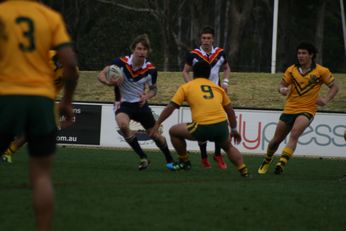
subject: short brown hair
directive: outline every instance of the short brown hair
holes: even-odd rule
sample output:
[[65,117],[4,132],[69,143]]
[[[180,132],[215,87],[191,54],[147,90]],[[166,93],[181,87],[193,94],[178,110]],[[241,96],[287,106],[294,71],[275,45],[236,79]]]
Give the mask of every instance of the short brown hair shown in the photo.
[[215,31],[214,33],[214,29],[210,26],[206,26],[204,27],[203,28],[200,33],[200,37],[202,34],[212,34],[214,38]]
[[149,38],[147,34],[140,34],[142,35],[138,35],[133,41],[130,46],[131,51],[135,50],[136,47],[138,43],[141,43],[144,47],[148,49],[149,53],[151,49],[150,42]]

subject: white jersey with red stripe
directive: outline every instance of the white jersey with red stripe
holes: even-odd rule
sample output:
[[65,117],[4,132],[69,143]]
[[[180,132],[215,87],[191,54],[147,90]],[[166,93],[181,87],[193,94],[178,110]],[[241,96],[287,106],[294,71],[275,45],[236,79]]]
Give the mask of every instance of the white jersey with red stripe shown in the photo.
[[145,87],[146,85],[150,86],[156,84],[157,78],[157,71],[154,65],[147,60],[145,60],[143,65],[139,69],[133,70],[133,55],[129,56],[119,57],[113,60],[112,64],[119,66],[122,70],[125,78],[124,81],[118,88],[120,92],[120,102],[128,102],[132,103],[141,101],[140,97],[145,91]]
[[193,50],[189,53],[186,59],[186,64],[192,66],[197,62],[203,60],[207,62],[211,65],[211,72],[209,78],[211,81],[218,85],[220,85],[219,71],[220,71],[221,66],[222,66],[228,62],[226,58],[226,56],[223,49],[218,47],[212,47],[211,53],[210,54],[206,53],[201,47]]

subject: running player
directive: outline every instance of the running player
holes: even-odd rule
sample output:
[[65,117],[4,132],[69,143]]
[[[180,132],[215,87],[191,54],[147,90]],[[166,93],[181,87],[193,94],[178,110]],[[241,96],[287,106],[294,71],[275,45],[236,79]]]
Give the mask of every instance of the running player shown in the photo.
[[[313,44],[304,42],[299,44],[296,51],[298,63],[287,68],[281,81],[278,90],[280,94],[287,97],[283,112],[281,115],[275,131],[274,136],[268,145],[267,152],[263,161],[258,170],[258,174],[265,174],[268,170],[273,156],[277,150],[281,142],[290,134],[288,142],[282,152],[279,160],[275,167],[274,174],[282,174],[284,168],[288,161],[292,156],[296,148],[299,138],[312,121],[316,113],[317,105],[324,106],[330,102],[338,92],[338,87],[334,77],[328,68],[315,63],[315,59],[317,51]],[[322,84],[328,85],[329,89],[326,96],[319,98],[319,94]]]
[[29,172],[33,196],[33,206],[38,230],[51,230],[54,203],[52,179],[51,178],[53,158],[56,148],[56,127],[54,111],[55,91],[53,81],[53,73],[49,64],[49,50],[55,49],[64,67],[64,72],[67,77],[64,86],[64,94],[59,105],[60,112],[66,117],[64,125],[70,125],[73,121],[72,97],[76,87],[78,76],[76,69],[76,57],[71,45],[71,42],[60,14],[36,1],[23,0],[19,1],[8,0],[0,4],[0,124],[0,153],[4,152],[15,135],[25,134],[28,141],[29,163]]
[[[142,149],[135,134],[129,129],[130,120],[138,121],[142,125],[158,147],[164,154],[166,161],[166,166],[168,169],[172,169],[173,163],[173,159],[167,145],[166,139],[157,131],[153,133],[150,133],[155,122],[152,112],[148,104],[148,100],[156,95],[157,91],[157,87],[156,83],[157,77],[157,71],[154,65],[150,62],[147,59],[150,49],[150,42],[147,34],[137,36],[130,47],[132,52],[131,56],[120,57],[116,58],[112,63],[118,66],[122,69],[124,75],[124,79],[120,78],[115,81],[111,80],[107,80],[106,76],[110,66],[106,66],[98,75],[98,80],[105,85],[115,86],[115,93],[120,95],[116,96],[116,101],[120,100],[120,104],[115,109],[115,118],[117,123],[124,138],[127,142],[140,158],[140,162],[138,166],[139,171],[149,168],[150,162],[146,154]],[[146,86],[149,89],[146,91]]]
[[[58,95],[64,86],[63,68],[56,53],[56,51],[52,50],[49,52],[51,67],[52,65],[52,69],[54,72],[54,83],[56,95],[55,97]],[[16,136],[7,149],[1,157],[1,162],[11,164],[12,162],[12,155],[26,143],[27,141],[24,134],[22,135]],[[57,117],[57,124],[59,127],[59,122]],[[56,112],[56,113],[58,117],[58,112]]]

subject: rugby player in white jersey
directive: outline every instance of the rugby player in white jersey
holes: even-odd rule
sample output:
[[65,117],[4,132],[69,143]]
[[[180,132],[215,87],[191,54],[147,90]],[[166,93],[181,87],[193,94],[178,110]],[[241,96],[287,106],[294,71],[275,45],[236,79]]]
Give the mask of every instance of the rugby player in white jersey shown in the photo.
[[[148,104],[148,100],[155,96],[157,92],[157,87],[156,83],[157,77],[157,71],[154,65],[147,60],[150,50],[150,43],[148,35],[144,34],[136,37],[130,46],[132,53],[130,56],[119,57],[113,60],[112,65],[116,65],[122,69],[124,78],[119,78],[116,80],[108,79],[106,78],[110,65],[105,67],[98,75],[98,80],[105,85],[115,86],[115,92],[117,92],[116,100],[121,102],[117,105],[116,103],[115,114],[115,118],[121,133],[126,141],[140,158],[140,162],[138,166],[138,170],[143,170],[149,167],[150,162],[146,154],[141,147],[134,132],[130,130],[129,125],[131,120],[139,122],[144,128],[148,135],[154,126],[156,121]],[[166,139],[158,132],[154,132],[150,137],[164,154],[166,161],[166,167],[169,169],[173,169],[173,159],[167,145]],[[147,85],[148,90],[145,89]]]

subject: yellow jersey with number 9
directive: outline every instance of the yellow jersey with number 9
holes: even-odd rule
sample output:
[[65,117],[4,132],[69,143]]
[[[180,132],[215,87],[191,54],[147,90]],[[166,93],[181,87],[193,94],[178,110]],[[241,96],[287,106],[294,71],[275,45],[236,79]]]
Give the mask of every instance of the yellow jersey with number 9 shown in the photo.
[[180,86],[175,94],[170,101],[180,106],[185,100],[191,108],[192,120],[197,123],[203,125],[213,124],[227,120],[227,115],[223,107],[231,103],[231,101],[223,89],[211,81],[205,78],[196,78],[191,81]]
[[65,46],[70,44],[70,38],[66,30],[64,23],[60,14],[49,8],[37,2],[29,1],[6,1],[0,4],[0,95],[26,95],[45,96],[54,99],[56,95],[53,78],[54,74],[50,64],[49,50]]

